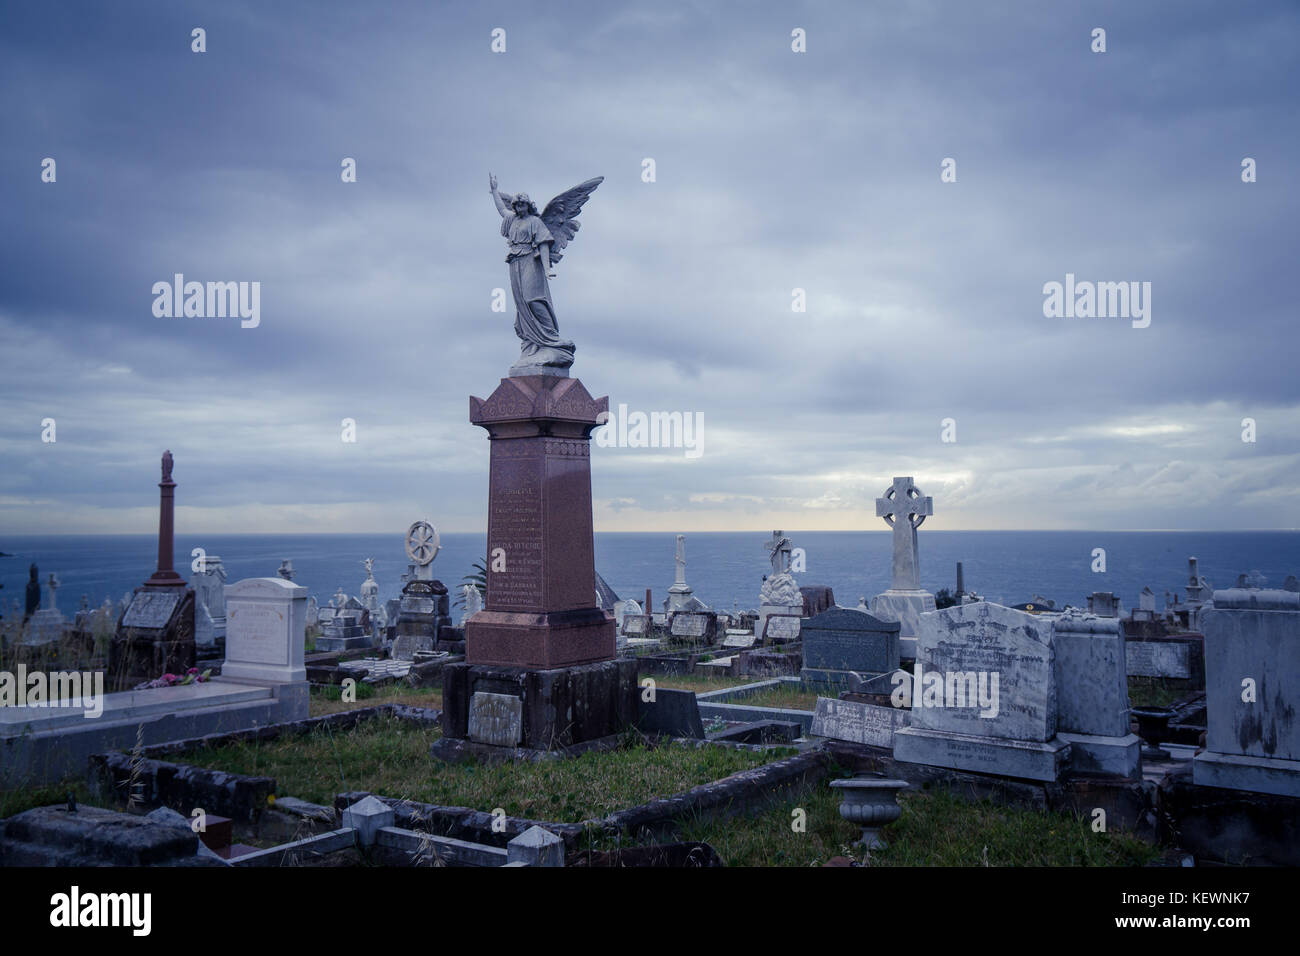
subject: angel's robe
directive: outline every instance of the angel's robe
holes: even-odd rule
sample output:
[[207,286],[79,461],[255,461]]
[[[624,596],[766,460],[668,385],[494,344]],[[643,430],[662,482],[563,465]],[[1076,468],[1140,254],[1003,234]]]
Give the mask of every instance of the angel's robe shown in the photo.
[[566,354],[572,361],[573,343],[559,339],[558,326],[550,296],[548,279],[540,257],[540,244],[555,242],[544,222],[536,215],[519,216],[510,213],[503,217],[501,233],[507,240],[509,250],[506,260],[509,265],[512,291],[516,306],[515,332],[522,341],[524,355],[534,355],[545,348]]

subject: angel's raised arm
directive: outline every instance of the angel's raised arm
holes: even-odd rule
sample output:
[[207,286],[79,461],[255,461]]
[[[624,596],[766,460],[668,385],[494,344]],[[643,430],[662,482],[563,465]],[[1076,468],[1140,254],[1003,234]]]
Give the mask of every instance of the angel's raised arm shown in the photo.
[[490,189],[496,208],[500,215],[504,218],[507,214],[509,210],[509,204],[504,196],[500,193],[496,176],[490,173]]

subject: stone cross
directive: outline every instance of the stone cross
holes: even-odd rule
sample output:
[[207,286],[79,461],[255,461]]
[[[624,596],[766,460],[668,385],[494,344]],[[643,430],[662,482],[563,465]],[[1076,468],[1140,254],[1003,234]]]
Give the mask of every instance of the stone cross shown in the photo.
[[772,539],[764,544],[765,549],[771,552],[770,558],[773,574],[778,574],[788,570],[791,564],[792,544],[790,539],[779,530],[774,530]]
[[678,534],[676,538],[675,569],[675,585],[685,585],[685,569],[686,565],[685,554],[685,536]]
[[922,495],[911,477],[894,477],[892,486],[876,501],[876,513],[893,529],[892,590],[920,590],[916,531],[927,516],[933,515],[932,498]]
[[48,598],[48,608],[52,610],[57,610],[56,596],[56,592],[61,583],[54,573],[50,573],[47,580]]

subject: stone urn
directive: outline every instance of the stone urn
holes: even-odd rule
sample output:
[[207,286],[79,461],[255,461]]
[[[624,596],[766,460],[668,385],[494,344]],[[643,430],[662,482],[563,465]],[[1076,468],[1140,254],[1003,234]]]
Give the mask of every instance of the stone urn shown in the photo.
[[1168,737],[1168,725],[1172,718],[1176,716],[1176,712],[1168,707],[1131,707],[1131,715],[1137,720],[1139,735],[1147,745],[1143,754],[1152,758],[1165,756],[1160,746]]
[[896,801],[898,793],[909,786],[906,781],[873,777],[857,777],[833,780],[829,785],[840,792],[842,802],[838,810],[844,819],[861,827],[863,835],[861,845],[868,850],[884,849],[888,845],[880,836],[880,829],[901,817],[901,808]]

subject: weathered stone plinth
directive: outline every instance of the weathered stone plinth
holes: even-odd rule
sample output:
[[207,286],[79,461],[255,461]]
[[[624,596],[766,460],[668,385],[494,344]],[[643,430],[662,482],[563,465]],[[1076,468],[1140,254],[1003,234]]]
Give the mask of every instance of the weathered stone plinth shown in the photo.
[[456,664],[444,667],[442,729],[445,738],[465,739],[491,747],[548,750],[566,748],[618,733],[636,720],[638,695],[636,661],[619,660],[553,669]]

